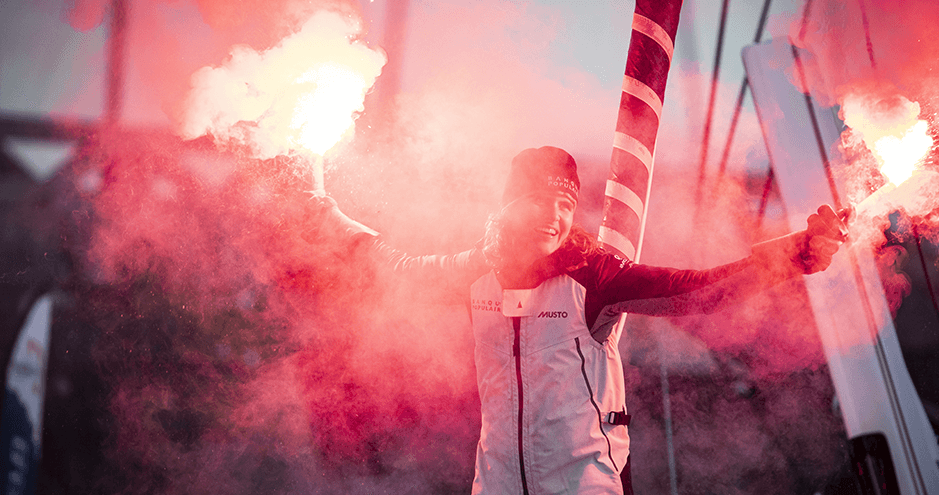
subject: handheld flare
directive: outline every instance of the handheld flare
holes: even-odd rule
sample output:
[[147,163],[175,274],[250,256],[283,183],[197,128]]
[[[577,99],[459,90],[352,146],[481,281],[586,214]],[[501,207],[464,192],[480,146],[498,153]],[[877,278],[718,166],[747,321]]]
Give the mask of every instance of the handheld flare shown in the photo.
[[929,170],[917,170],[899,184],[889,182],[875,191],[869,196],[854,206],[856,213],[853,218],[859,219],[864,218],[869,220],[880,215],[884,215],[895,209],[902,208],[913,214],[929,211],[936,207],[936,191],[939,191],[939,173]]
[[873,144],[866,143],[881,166],[879,171],[888,179],[888,183],[876,190],[869,196],[855,205],[855,218],[870,218],[887,213],[898,206],[913,210],[925,198],[930,196],[929,191],[934,190],[939,181],[939,174],[919,168],[932,149],[933,143],[932,137],[928,133],[928,123],[919,119],[914,125],[905,131],[901,137],[889,135],[877,139]]
[[364,109],[364,97],[374,83],[386,61],[384,53],[371,48],[360,39],[363,32],[361,19],[332,12],[322,11],[313,15],[295,32],[267,50],[258,51],[246,46],[233,46],[229,59],[219,66],[205,66],[194,73],[179,133],[188,140],[209,134],[220,145],[234,143],[246,146],[254,158],[265,160],[283,156],[292,164],[298,156],[304,168],[312,167],[314,193],[325,194],[323,179],[323,155],[354,136],[355,121]]
[[324,158],[320,155],[316,155],[313,162],[312,169],[312,184],[313,188],[312,191],[315,196],[326,196],[324,177]]
[[862,217],[867,222],[876,217],[888,213],[898,207],[908,207],[914,202],[931,195],[921,187],[932,182],[932,174],[923,175],[922,164],[932,149],[933,140],[928,131],[928,122],[919,118],[921,111],[920,105],[898,94],[888,94],[859,92],[846,95],[841,103],[845,124],[850,128],[853,135],[861,138],[865,146],[875,160],[881,174],[888,180],[886,184],[855,205],[855,222],[861,222]]

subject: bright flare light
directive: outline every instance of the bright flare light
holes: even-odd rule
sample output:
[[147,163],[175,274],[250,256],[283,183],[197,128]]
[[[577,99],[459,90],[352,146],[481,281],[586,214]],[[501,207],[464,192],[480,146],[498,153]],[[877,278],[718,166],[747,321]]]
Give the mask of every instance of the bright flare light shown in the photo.
[[210,134],[219,145],[242,144],[254,158],[266,160],[279,156],[301,157],[300,166],[312,168],[315,191],[323,192],[323,155],[339,143],[352,137],[356,118],[364,109],[365,95],[379,75],[386,60],[383,52],[369,47],[359,39],[363,29],[358,19],[322,10],[306,21],[300,30],[283,39],[275,46],[263,51],[244,46],[233,46],[230,58],[219,66],[206,66],[195,72],[180,128],[180,134],[188,140]]
[[296,82],[301,87],[312,86],[311,91],[302,94],[298,97],[290,125],[291,129],[297,131],[293,136],[292,141],[301,147],[321,156],[336,144],[353,128],[355,112],[361,111],[364,95],[371,85],[362,76],[343,66],[335,63],[324,63],[304,73]]
[[[881,166],[880,172],[890,181],[855,206],[857,219],[862,216],[869,217],[886,213],[892,208],[902,206],[912,211],[921,209],[930,196],[928,191],[933,190],[937,174],[917,168],[933,147],[933,139],[928,133],[928,123],[923,120],[919,120],[900,137],[893,135],[883,136],[875,141],[872,151]],[[915,176],[916,180],[909,180]]]
[[918,164],[927,156],[933,145],[932,137],[928,133],[928,123],[924,120],[920,120],[900,138],[893,136],[885,136],[876,141],[872,150],[881,164],[881,172],[893,185],[898,185],[911,177]]

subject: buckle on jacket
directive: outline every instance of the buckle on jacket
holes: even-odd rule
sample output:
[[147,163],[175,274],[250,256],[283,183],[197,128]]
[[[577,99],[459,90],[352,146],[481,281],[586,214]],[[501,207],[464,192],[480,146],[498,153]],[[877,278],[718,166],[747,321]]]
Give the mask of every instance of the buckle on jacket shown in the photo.
[[624,411],[618,412],[611,412],[607,414],[606,420],[607,424],[628,426],[630,424],[631,416]]

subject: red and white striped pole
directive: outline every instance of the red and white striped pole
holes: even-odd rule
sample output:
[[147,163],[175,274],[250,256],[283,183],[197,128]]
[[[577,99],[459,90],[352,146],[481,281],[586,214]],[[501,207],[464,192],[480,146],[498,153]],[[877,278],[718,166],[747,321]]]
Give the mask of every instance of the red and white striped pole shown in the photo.
[[682,0],[636,0],[635,10],[614,140],[609,177],[606,186],[603,215],[598,237],[606,249],[637,262],[641,249],[651,182],[656,138],[662,111],[667,77],[674,48],[674,41],[678,25]]
[[[639,260],[647,215],[647,208],[653,172],[653,161],[657,134],[662,112],[667,77],[674,49],[674,42],[679,20],[682,0],[636,0],[631,36],[614,139],[609,178],[606,184],[603,215],[598,237],[606,249],[634,261]],[[667,370],[662,363],[663,404],[668,454],[671,493],[677,493],[677,470],[672,442],[671,419],[668,389]],[[626,314],[614,315],[602,314],[594,327],[611,326],[615,335],[622,335]],[[628,460],[621,475],[625,495],[632,495],[631,467]]]

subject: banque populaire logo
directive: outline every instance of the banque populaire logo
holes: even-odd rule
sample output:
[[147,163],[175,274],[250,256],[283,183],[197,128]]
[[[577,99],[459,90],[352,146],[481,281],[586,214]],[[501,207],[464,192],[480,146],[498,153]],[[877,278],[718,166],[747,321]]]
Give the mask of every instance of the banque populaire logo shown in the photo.
[[485,311],[502,312],[502,302],[497,300],[472,299],[472,310]]

